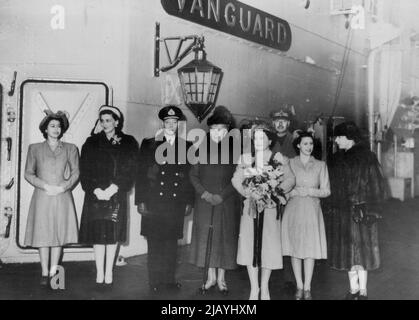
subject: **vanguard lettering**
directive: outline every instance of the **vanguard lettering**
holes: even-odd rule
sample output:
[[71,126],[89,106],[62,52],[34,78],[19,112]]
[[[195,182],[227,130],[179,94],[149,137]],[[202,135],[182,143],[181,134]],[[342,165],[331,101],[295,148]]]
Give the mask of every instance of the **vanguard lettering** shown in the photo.
[[161,0],[162,6],[168,14],[212,28],[221,31],[231,34],[238,37],[282,51],[288,51],[291,45],[292,36],[290,27],[287,21],[235,0]]

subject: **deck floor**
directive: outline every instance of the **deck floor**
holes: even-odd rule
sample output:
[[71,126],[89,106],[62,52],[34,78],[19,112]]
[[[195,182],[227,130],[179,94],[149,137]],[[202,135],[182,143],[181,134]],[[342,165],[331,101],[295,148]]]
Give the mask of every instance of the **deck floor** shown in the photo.
[[[118,299],[128,299],[141,300],[145,299],[194,300],[221,300],[226,298],[216,291],[212,292],[205,296],[198,295],[197,290],[202,282],[202,270],[192,265],[182,262],[183,256],[187,254],[188,247],[182,247],[179,254],[178,279],[183,286],[179,292],[164,292],[158,295],[150,295],[148,290],[147,273],[147,255],[138,256],[127,259],[128,264],[120,267],[116,266],[114,272],[114,285],[110,288],[97,287],[95,283],[95,269],[94,262],[65,262],[66,277],[65,290],[48,290],[39,286],[40,264],[4,264],[0,266],[0,299],[6,299],[19,300],[23,299],[52,300],[80,299],[87,300]],[[387,203],[380,229],[382,264],[381,269],[370,273],[368,287],[370,299],[384,300],[389,299],[419,299],[419,199],[413,199],[405,202],[393,200]],[[347,273],[331,270],[327,265],[326,261],[318,261],[315,268],[312,286],[313,299],[328,300],[342,299],[348,289]],[[249,292],[249,285],[246,269],[242,267],[236,270],[228,272],[226,276],[230,291],[227,300],[247,300]],[[270,283],[271,299],[292,300],[292,295],[286,289],[284,285],[284,271],[273,271]],[[284,260],[285,267],[290,270],[289,260]]]

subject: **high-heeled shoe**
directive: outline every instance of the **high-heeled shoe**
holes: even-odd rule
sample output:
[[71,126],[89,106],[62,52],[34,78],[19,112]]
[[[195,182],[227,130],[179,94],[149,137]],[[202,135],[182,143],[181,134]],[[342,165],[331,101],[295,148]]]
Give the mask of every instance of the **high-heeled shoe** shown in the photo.
[[96,284],[99,285],[103,284],[104,282],[104,276],[97,276],[96,279]]
[[271,300],[269,290],[267,289],[265,290],[261,290],[261,300]]
[[104,283],[109,286],[113,284],[113,277],[111,276],[105,276]]
[[259,300],[259,295],[260,289],[256,289],[258,290],[253,290],[253,291],[251,290],[249,298],[249,300]]
[[295,295],[295,300],[302,300],[304,295],[304,290],[302,289],[297,288]]
[[215,285],[218,283],[215,281],[210,281],[206,280],[208,281],[204,284],[203,284],[201,288],[199,288],[199,292],[201,295],[205,295],[207,294],[215,288]]
[[44,276],[42,275],[40,279],[40,285],[44,287],[47,287],[49,284],[49,276]]
[[309,290],[304,290],[304,300],[312,300],[312,298],[311,291]]
[[166,285],[166,289],[170,290],[171,291],[177,291],[181,289],[182,288],[182,284],[178,282],[170,282],[172,283],[167,283]]
[[225,281],[219,281],[218,283],[217,281],[218,289],[224,296],[228,295],[229,291],[227,285]]
[[359,296],[359,291],[355,293],[349,292],[348,292],[344,298],[344,300],[358,300]]

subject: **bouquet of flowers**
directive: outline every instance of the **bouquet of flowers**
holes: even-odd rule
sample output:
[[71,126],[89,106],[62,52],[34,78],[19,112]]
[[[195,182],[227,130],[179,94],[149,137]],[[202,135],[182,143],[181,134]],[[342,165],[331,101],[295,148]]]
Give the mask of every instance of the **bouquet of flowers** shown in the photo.
[[266,208],[271,208],[285,205],[287,201],[284,193],[280,186],[283,179],[284,172],[282,171],[283,159],[281,154],[277,153],[269,162],[269,163],[262,168],[254,167],[250,167],[246,168],[244,173],[245,177],[242,183],[245,189],[250,195],[250,205],[249,210],[253,216],[261,212]]

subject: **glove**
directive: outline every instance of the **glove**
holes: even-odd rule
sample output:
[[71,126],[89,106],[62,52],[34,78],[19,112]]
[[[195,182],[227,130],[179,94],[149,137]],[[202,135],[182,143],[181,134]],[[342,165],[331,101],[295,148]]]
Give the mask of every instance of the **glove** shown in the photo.
[[256,200],[256,201],[262,199],[263,197],[262,195],[257,192],[251,192],[250,195],[251,199]]
[[206,191],[201,195],[201,199],[203,199],[207,201],[208,202],[210,202],[212,197],[212,194],[207,191]]
[[46,190],[47,195],[51,196],[55,196],[64,192],[64,188],[60,186],[54,186],[46,184],[44,186],[45,192]]
[[93,193],[95,194],[98,200],[110,200],[108,199],[107,199],[105,194],[103,190],[99,188],[96,188]]
[[298,193],[294,188],[289,194],[290,197],[293,197],[298,196]]
[[309,196],[308,188],[302,187],[296,187],[295,189],[299,196],[305,197]]
[[146,215],[150,214],[150,210],[149,212],[145,203],[140,203],[137,207],[137,212],[142,215]]
[[109,200],[115,193],[117,193],[119,188],[115,184],[111,184],[108,188],[103,191],[104,193],[104,197],[108,199],[105,200]]
[[216,194],[214,196],[213,194],[210,200],[210,203],[214,206],[221,204],[223,202],[223,198],[220,195]]
[[185,216],[189,216],[192,212],[193,208],[193,206],[189,204],[187,206],[186,204],[185,212]]
[[251,197],[251,193],[250,189],[246,188],[247,189],[244,189],[243,197],[247,198],[246,199]]

